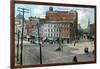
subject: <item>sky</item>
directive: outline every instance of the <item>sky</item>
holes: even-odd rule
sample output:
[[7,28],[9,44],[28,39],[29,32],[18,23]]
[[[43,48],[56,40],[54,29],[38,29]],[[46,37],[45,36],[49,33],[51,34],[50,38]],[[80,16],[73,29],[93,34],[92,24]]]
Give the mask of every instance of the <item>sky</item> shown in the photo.
[[27,4],[15,4],[15,16],[20,13],[18,11],[19,6],[20,8],[24,8],[29,9],[28,12],[30,13],[25,13],[25,17],[24,15],[25,19],[29,20],[28,19],[28,17],[32,16],[35,17],[45,18],[46,13],[49,9],[50,6],[52,6],[54,11],[65,11],[76,10],[78,13],[78,24],[80,24],[81,28],[85,29],[86,27],[87,29],[88,23],[89,21],[91,25],[92,24],[94,23],[94,8],[89,8],[79,7],[75,7],[63,6],[59,6],[45,5],[41,5]]

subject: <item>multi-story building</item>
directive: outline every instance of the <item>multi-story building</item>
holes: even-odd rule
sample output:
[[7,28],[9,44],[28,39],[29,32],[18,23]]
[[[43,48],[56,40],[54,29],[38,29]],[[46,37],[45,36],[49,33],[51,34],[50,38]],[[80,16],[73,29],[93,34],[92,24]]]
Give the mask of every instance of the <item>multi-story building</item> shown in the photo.
[[39,18],[33,17],[29,17],[28,28],[27,27],[28,31],[28,35],[31,35],[36,37],[37,35],[37,23],[39,23]]
[[59,29],[56,27],[59,27],[55,24],[52,24],[46,23],[42,25],[43,35],[44,38],[48,38],[50,40],[54,40],[58,38],[59,36]]
[[46,23],[45,27],[46,25],[45,29],[46,27],[46,32],[43,33],[47,33],[45,34],[47,38],[48,36],[48,38],[53,40],[54,39],[61,38],[59,39],[67,40],[67,42],[71,41],[71,40],[76,38],[77,34],[77,15],[78,15],[76,11],[53,11],[53,8],[51,7],[50,6],[49,11],[46,12]]
[[28,35],[31,36],[36,37],[34,38],[43,37],[43,31],[42,33],[43,29],[43,23],[42,25],[43,21],[42,23],[43,20],[39,18],[35,17],[29,17],[28,28],[27,27],[28,31]]

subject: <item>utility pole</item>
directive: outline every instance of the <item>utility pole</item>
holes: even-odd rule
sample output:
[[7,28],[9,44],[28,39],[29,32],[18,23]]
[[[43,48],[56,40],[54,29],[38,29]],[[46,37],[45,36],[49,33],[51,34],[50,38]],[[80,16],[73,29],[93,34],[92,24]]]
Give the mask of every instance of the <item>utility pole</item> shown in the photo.
[[77,34],[78,32],[77,27],[78,15],[77,11],[75,11],[75,13],[76,17],[74,23],[75,21],[74,25],[75,31],[75,38],[74,47],[76,44],[78,39],[77,38]]
[[[19,26],[18,26],[20,23],[20,17],[19,19],[19,24],[16,25],[17,37],[18,41],[17,46],[17,62],[19,65],[19,47],[20,43],[19,45],[20,33]],[[20,13],[19,12],[19,14],[20,14]],[[18,28],[17,29],[17,27],[18,27]]]
[[75,46],[78,40],[78,29],[77,25],[78,21],[78,12],[76,11],[74,11],[75,15],[74,24],[74,46]]
[[19,37],[20,31],[18,29],[18,39],[17,50],[17,63],[19,63]]
[[40,48],[40,64],[42,64],[42,48],[40,42],[40,36],[39,25],[40,25],[38,21],[37,26],[38,36],[38,40]]
[[23,13],[23,17],[22,22],[23,20],[22,24],[22,28],[21,39],[21,46],[20,51],[21,49],[20,58],[20,65],[23,65],[23,38],[24,26],[24,13],[30,13],[28,11],[30,10],[28,9],[18,7],[18,11]]
[[90,19],[88,17],[88,32],[90,35]]

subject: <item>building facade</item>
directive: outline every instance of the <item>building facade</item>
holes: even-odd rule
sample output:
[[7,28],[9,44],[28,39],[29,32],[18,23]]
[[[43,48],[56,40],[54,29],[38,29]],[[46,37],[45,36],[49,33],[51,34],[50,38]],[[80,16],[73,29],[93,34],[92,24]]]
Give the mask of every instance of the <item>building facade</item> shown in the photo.
[[93,37],[95,33],[95,28],[94,24],[90,24],[90,33]]
[[[66,44],[67,41],[67,43],[71,42],[71,41],[76,39],[78,27],[77,29],[77,17],[78,15],[76,11],[53,11],[53,7],[51,7],[50,6],[49,11],[46,12],[46,15],[44,19],[42,18],[33,17],[29,17],[28,28],[28,35],[31,35],[37,37],[48,38],[50,40],[57,40],[59,38],[60,40],[64,40]],[[38,27],[37,25],[38,23]]]
[[43,38],[44,36],[43,30],[44,26],[43,25],[43,21],[42,23],[43,19],[41,22],[41,19],[36,17],[29,17],[28,28],[27,27],[28,33],[28,35],[34,37],[37,41],[38,37],[39,37]]
[[49,11],[46,12],[46,21],[48,28],[47,27],[48,32],[47,30],[48,33],[46,34],[48,38],[53,40],[59,38],[62,40],[67,40],[68,43],[72,40],[76,38],[77,32],[77,15],[78,15],[76,11],[53,11],[53,8],[51,7],[50,6]]

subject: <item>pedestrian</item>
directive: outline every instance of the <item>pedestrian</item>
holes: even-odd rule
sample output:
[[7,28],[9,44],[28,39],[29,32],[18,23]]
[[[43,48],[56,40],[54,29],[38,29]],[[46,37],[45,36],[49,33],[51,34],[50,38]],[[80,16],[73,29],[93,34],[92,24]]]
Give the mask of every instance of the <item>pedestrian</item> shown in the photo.
[[84,48],[84,52],[85,54],[89,54],[88,48],[86,48],[88,47]]
[[63,47],[63,38],[62,40],[62,49]]
[[74,47],[76,44],[76,40],[74,43]]
[[89,51],[87,47],[85,48],[84,49],[84,53],[88,55],[90,57]]
[[74,63],[78,62],[78,60],[76,56],[75,57],[74,55],[73,60]]

